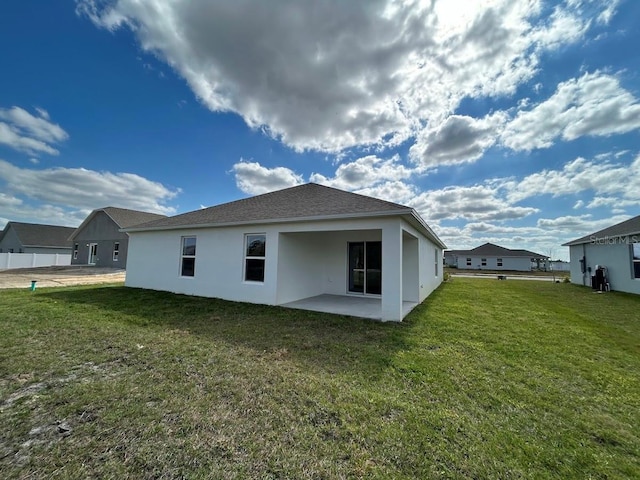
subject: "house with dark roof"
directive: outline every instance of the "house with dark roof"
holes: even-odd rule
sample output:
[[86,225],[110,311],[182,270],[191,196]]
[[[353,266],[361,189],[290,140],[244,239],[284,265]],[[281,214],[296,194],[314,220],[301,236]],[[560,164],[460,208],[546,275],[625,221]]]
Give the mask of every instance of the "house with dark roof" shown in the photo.
[[598,276],[602,275],[611,290],[640,294],[640,215],[593,233],[563,244],[570,247],[570,262],[571,282],[580,285],[597,287]]
[[166,216],[153,213],[114,207],[106,207],[93,210],[77,229],[73,230],[68,239],[72,247],[71,265],[90,265],[126,269],[129,235],[121,230],[122,229],[164,218]]
[[530,271],[534,269],[544,269],[548,260],[548,256],[526,250],[518,249],[510,249],[490,243],[487,243],[470,250],[451,250],[445,251],[445,265],[459,269],[477,270],[520,271]]
[[75,229],[71,227],[18,222],[10,221],[0,233],[0,253],[28,253],[51,254],[71,254],[72,246],[68,238]]
[[400,321],[414,307],[424,300],[442,281],[442,251],[446,246],[413,208],[316,184],[306,184],[174,216],[123,229],[129,236],[126,286],[238,301],[344,314],[390,321]]

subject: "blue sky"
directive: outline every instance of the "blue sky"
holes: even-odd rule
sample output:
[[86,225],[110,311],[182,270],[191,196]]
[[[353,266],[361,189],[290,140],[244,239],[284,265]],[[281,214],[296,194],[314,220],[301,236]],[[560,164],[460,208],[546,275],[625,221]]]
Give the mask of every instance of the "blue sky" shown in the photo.
[[117,206],[172,215],[311,181],[414,206],[450,248],[471,248],[487,241],[567,258],[564,242],[639,214],[640,207],[640,31],[640,2],[581,0],[559,2],[499,0],[469,1],[273,1],[143,0],[52,2],[7,0],[0,11],[0,228],[9,220],[77,226],[94,207]]

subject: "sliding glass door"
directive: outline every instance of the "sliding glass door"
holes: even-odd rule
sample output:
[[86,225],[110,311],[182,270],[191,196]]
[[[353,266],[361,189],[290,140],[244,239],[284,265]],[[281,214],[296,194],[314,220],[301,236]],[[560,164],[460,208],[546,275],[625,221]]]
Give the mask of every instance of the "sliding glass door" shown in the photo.
[[382,260],[381,241],[375,242],[350,242],[348,245],[348,256],[349,274],[348,291],[352,293],[370,294],[377,295],[381,295],[381,258]]

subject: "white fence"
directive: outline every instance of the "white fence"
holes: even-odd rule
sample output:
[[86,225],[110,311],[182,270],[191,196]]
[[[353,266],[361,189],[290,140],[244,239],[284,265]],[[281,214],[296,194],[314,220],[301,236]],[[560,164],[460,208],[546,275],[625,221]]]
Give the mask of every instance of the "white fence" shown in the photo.
[[25,268],[64,265],[71,265],[71,254],[17,253],[0,253],[0,270],[19,268]]

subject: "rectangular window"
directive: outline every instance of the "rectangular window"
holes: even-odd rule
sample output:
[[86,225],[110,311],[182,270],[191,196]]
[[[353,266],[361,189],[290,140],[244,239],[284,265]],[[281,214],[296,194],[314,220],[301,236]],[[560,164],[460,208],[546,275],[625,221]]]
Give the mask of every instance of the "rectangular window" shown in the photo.
[[435,265],[435,277],[439,276],[438,275],[439,264],[438,257],[438,250],[435,250]]
[[73,258],[75,261],[78,257],[78,254],[79,244],[75,243],[74,246],[73,254]]
[[468,257],[467,259],[466,257],[466,264],[467,266],[471,266],[472,264],[472,259]]
[[244,277],[245,281],[260,282],[264,282],[266,250],[266,234],[247,234],[245,237],[245,273]]
[[502,267],[503,266],[503,262],[502,258],[498,258],[497,261],[497,265],[498,267]]
[[487,262],[486,258],[482,258],[481,261],[481,265],[483,266],[487,266]]
[[195,277],[195,268],[196,246],[196,237],[182,237],[181,256],[181,276],[186,277]]
[[640,243],[632,243],[632,253],[633,257],[632,257],[634,277],[636,279],[640,279]]
[[113,261],[116,262],[118,261],[119,253],[119,242],[115,242],[114,244],[113,253]]

